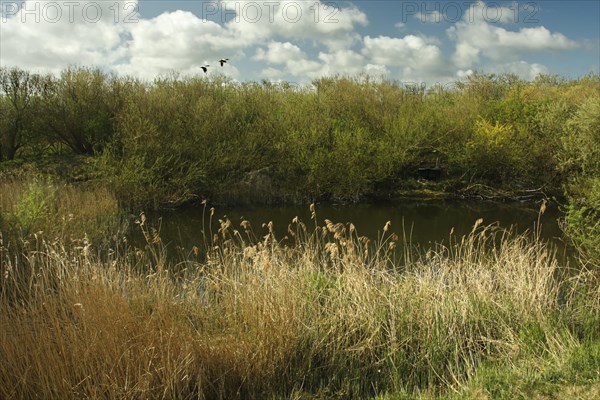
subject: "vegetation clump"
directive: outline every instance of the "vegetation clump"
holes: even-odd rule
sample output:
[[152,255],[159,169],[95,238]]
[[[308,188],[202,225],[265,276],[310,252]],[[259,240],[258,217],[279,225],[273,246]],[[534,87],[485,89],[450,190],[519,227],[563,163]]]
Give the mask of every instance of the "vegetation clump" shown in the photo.
[[6,245],[16,246],[36,238],[67,243],[85,238],[96,243],[107,242],[110,233],[116,231],[119,227],[121,213],[116,199],[110,190],[104,187],[91,185],[73,185],[48,176],[29,171],[18,175],[6,175],[0,177],[0,233]]

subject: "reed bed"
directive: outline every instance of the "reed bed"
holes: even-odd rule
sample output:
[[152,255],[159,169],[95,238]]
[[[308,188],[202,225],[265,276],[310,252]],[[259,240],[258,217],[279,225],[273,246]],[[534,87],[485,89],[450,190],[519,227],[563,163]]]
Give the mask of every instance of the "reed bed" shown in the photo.
[[89,243],[75,248],[48,241],[16,259],[3,252],[0,302],[0,398],[124,398],[209,399],[252,398],[362,398],[423,391],[436,394],[457,392],[476,376],[481,365],[514,363],[525,357],[558,365],[583,342],[600,338],[589,321],[600,321],[600,307],[597,274],[586,271],[565,276],[551,249],[535,238],[519,236],[476,222],[470,234],[424,253],[406,249],[402,266],[395,264],[393,253],[399,240],[387,223],[378,240],[372,242],[358,234],[352,225],[327,221],[321,227],[313,207],[313,220],[306,224],[296,219],[289,224],[289,242],[278,241],[268,223],[265,235],[255,235],[245,220],[239,228],[222,219],[219,231],[207,233],[206,244],[194,249],[203,261],[169,264],[158,232],[147,226],[143,215],[137,222],[147,240],[147,247],[97,256]]

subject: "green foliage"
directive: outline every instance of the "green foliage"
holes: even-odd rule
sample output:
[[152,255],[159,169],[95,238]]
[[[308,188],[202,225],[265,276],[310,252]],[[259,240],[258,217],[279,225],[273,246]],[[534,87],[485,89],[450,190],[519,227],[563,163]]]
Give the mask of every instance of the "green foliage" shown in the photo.
[[565,153],[562,162],[562,166],[563,170],[568,171],[570,175],[595,176],[600,170],[600,134],[600,94],[587,98],[574,114],[571,119],[567,121],[566,127],[566,134],[563,140],[564,151]]
[[471,138],[467,140],[463,155],[463,165],[466,171],[473,171],[473,175],[478,175],[479,180],[500,183],[500,186],[505,185],[524,175],[527,167],[527,158],[525,138],[521,136],[519,131],[510,124],[503,124],[498,122],[492,123],[485,119],[479,119],[475,124]]
[[40,76],[17,68],[8,69],[3,66],[0,70],[0,161],[14,159],[18,150],[22,147],[37,141],[36,137],[31,132],[36,118],[38,95],[42,87]]
[[203,135],[203,126],[192,110],[202,102],[201,90],[206,89],[199,85],[182,88],[178,82],[158,81],[155,90],[148,94],[139,93],[127,102],[117,117],[115,137],[100,160],[99,166],[104,175],[119,197],[130,206],[157,205],[163,203],[178,204],[193,199],[193,194],[204,187],[205,169],[209,162]]
[[[222,77],[211,78],[167,76],[148,84],[108,75],[90,68],[68,68],[59,78],[43,77],[40,92],[32,96],[40,116],[30,130],[37,132],[32,137],[45,138],[50,149],[64,144],[77,153],[101,153],[107,147],[111,151],[100,171],[110,179],[123,175],[121,187],[136,181],[145,189],[131,191],[131,203],[177,202],[195,196],[217,197],[242,192],[249,176],[263,170],[270,181],[269,189],[274,196],[331,197],[356,200],[377,192],[391,192],[402,187],[407,178],[415,178],[417,168],[441,165],[453,179],[465,176],[493,186],[514,189],[557,184],[555,179],[565,121],[583,102],[597,82],[591,76],[578,81],[559,81],[549,78],[527,83],[511,75],[473,75],[453,88],[437,87],[426,92],[419,87],[404,87],[396,83],[374,81],[365,76],[321,78],[308,87],[296,88],[283,84],[234,83]],[[177,165],[194,176],[184,191],[168,193],[181,186],[182,171],[174,183],[166,171]],[[142,128],[133,128],[128,119],[141,121]],[[120,165],[110,169],[108,161]],[[8,109],[4,99],[0,109]],[[137,146],[135,138],[147,147]],[[118,191],[126,197],[126,189]]]
[[[580,249],[582,254],[595,264],[599,264],[600,256],[600,208],[598,203],[587,205],[584,202],[589,198],[585,197],[581,200],[572,198],[570,203],[566,208],[566,213],[565,218],[567,225],[567,232],[570,237]],[[593,190],[595,195],[600,194],[600,178],[596,178]]]
[[576,348],[569,358],[568,363],[570,378],[579,381],[585,381],[600,380],[600,341],[596,340],[594,341],[586,342],[582,345]]
[[35,237],[50,240],[61,240],[67,243],[74,239],[81,239],[85,236],[91,241],[98,242],[108,239],[104,236],[108,230],[114,230],[118,222],[119,212],[115,198],[106,188],[84,185],[71,185],[39,174],[29,173],[17,177],[0,179],[0,231],[6,243],[19,246],[22,241],[26,242]]
[[568,121],[566,125],[566,133],[563,139],[563,146],[564,150],[560,164],[563,172],[568,176],[565,186],[570,202],[568,206],[566,215],[567,231],[577,244],[581,246],[582,252],[598,265],[600,258],[600,96],[592,96],[587,99]]
[[77,154],[93,154],[101,152],[110,140],[114,132],[113,122],[116,114],[122,107],[127,90],[136,85],[127,79],[112,78],[98,69],[81,68],[69,68],[63,71],[59,79],[49,76],[45,78],[43,93],[41,97],[44,110],[42,128],[51,142],[64,144]]
[[47,225],[51,211],[51,207],[55,201],[56,189],[51,181],[43,182],[36,179],[30,182],[27,189],[15,206],[13,212],[9,214],[9,219],[12,223],[13,227],[23,236],[28,236],[29,234],[41,229]]
[[564,193],[569,200],[566,219],[568,232],[592,258],[598,259],[598,198],[600,110],[600,78],[595,74],[572,80],[544,75],[529,83],[512,74],[490,75],[476,73],[450,87],[435,86],[426,91],[424,87],[374,80],[366,76],[321,78],[302,88],[285,83],[236,83],[224,77],[179,77],[176,73],[145,84],[127,77],[118,77],[93,68],[74,67],[64,70],[60,77],[40,76],[16,69],[2,69],[0,75],[0,160],[37,158],[41,155],[72,153],[95,156],[98,175],[112,186],[121,203],[137,208],[177,205],[199,198],[233,202],[302,201],[315,198],[357,201],[370,196],[389,196],[420,186],[418,168],[441,167],[444,181],[436,183],[438,190],[490,189],[509,194],[536,191],[554,195]]

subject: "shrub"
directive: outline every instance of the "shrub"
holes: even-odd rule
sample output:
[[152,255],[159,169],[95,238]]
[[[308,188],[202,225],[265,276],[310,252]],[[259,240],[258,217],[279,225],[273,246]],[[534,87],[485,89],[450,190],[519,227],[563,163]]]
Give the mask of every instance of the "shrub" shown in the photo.
[[481,118],[476,123],[471,138],[467,141],[463,161],[466,169],[487,182],[493,182],[501,186],[514,184],[515,180],[522,177],[528,161],[524,147],[523,138],[511,124],[493,123]]
[[600,117],[600,96],[591,96],[583,103],[568,122],[566,133],[563,139],[563,151],[561,165],[563,171],[569,177],[566,183],[566,192],[569,198],[566,216],[566,228],[567,232],[581,248],[583,254],[598,264],[600,259]]
[[17,245],[23,240],[29,240],[35,234],[48,240],[58,240],[68,243],[74,239],[80,239],[85,236],[91,241],[97,244],[106,239],[105,235],[110,230],[116,230],[119,219],[119,212],[115,198],[106,188],[90,186],[86,187],[69,185],[49,178],[37,175],[23,175],[11,178],[3,178],[0,182],[0,230],[4,235],[5,241]]

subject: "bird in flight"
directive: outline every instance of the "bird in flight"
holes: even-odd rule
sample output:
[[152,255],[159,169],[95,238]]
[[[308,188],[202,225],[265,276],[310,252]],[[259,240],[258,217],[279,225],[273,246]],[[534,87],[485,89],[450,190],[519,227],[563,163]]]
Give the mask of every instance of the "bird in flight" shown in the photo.
[[205,65],[200,67],[206,75],[207,71],[207,70],[210,65],[206,64],[208,65]]
[[229,60],[228,58],[223,58],[225,59],[220,59],[219,62],[221,66],[222,68],[224,64],[227,63],[228,59]]

